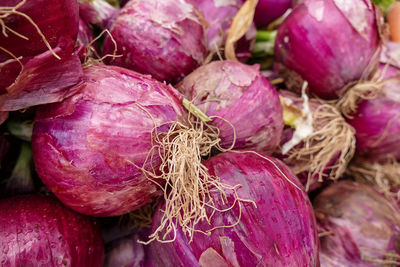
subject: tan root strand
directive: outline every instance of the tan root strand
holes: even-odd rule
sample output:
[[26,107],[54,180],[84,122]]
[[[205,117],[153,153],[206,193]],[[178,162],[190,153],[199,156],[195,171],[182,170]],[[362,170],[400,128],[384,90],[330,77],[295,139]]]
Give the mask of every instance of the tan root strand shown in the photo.
[[[320,182],[327,176],[331,179],[335,180],[341,177],[355,152],[355,130],[347,123],[336,108],[328,104],[321,104],[313,113],[313,125],[314,131],[303,140],[303,145],[294,147],[288,153],[288,162],[297,161],[293,171],[297,174],[305,172],[308,172],[308,180],[306,190],[308,190],[310,184],[311,178],[317,177]],[[335,162],[330,162],[336,158]]]

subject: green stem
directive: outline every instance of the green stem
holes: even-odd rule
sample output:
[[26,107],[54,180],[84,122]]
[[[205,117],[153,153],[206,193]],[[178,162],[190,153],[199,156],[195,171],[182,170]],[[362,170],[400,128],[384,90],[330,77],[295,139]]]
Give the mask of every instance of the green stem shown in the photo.
[[183,100],[183,106],[193,115],[198,118],[202,121],[204,122],[208,122],[212,120],[204,113],[192,103],[188,100],[185,97]]

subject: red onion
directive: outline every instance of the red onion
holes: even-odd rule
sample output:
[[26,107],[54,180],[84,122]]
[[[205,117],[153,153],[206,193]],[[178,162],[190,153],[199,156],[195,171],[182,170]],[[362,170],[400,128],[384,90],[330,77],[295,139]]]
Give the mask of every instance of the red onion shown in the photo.
[[[315,221],[310,202],[294,174],[280,161],[267,156],[263,156],[248,152],[239,153],[227,152],[213,157],[204,163],[207,167],[211,175],[218,176],[222,182],[230,186],[241,185],[237,190],[237,196],[230,190],[225,190],[227,203],[223,204],[218,192],[211,193],[213,199],[219,208],[226,208],[231,206],[237,198],[255,201],[256,207],[250,202],[239,201],[233,208],[221,213],[217,211],[210,220],[210,224],[203,220],[197,225],[198,231],[209,231],[214,227],[223,225],[228,227],[214,229],[209,236],[199,232],[195,232],[191,243],[188,242],[189,238],[184,234],[179,226],[167,236],[173,238],[176,233],[174,242],[165,243],[155,242],[150,243],[151,256],[156,266],[312,266],[319,266],[318,255],[318,239],[315,226]],[[158,209],[153,220],[153,230],[157,228],[163,213]]]
[[[207,23],[206,37],[207,49],[212,52],[216,52],[222,48],[226,39],[228,31],[237,12],[243,4],[244,0],[225,0],[221,1],[217,0],[194,0],[196,8],[198,8],[202,13]],[[239,40],[236,51],[236,55],[241,61],[247,60],[251,53],[256,34],[256,30],[254,24],[253,24],[242,39]]]
[[379,46],[379,39],[376,8],[369,0],[357,0],[351,1],[329,0],[324,1],[318,0],[307,0],[295,7],[291,13],[279,27],[275,48],[276,69],[288,80],[288,87],[292,89],[301,87],[301,79],[308,82],[312,93],[322,98],[331,99],[337,98],[345,92],[341,89],[349,83],[364,78],[363,74],[368,75],[368,66],[373,67],[378,63],[377,50]]
[[221,145],[224,147],[230,147],[235,140],[234,149],[244,148],[252,150],[265,151],[271,152],[278,145],[283,128],[282,111],[277,91],[261,73],[258,65],[252,66],[233,61],[216,61],[199,68],[189,75],[181,82],[177,86],[180,91],[189,99],[193,99],[193,103],[210,117],[217,116],[212,123],[217,126],[220,131]]
[[113,22],[118,15],[119,9],[114,7],[104,0],[78,0],[79,4],[79,14],[82,19],[87,23],[95,24],[102,29],[110,28]]
[[283,117],[286,125],[287,125],[282,136],[282,149],[278,154],[292,169],[306,187],[306,191],[311,191],[321,186],[323,181],[329,179],[335,180],[340,178],[345,171],[347,166],[355,153],[355,131],[346,121],[335,107],[315,99],[310,99],[304,94],[302,98],[293,93],[285,90],[279,92],[283,108]]
[[389,201],[382,196],[369,185],[347,181],[341,181],[325,189],[313,202],[316,216],[322,233],[320,233],[321,251],[320,256],[321,266],[377,266],[377,264],[388,264],[399,265],[399,260],[400,250],[398,246],[398,241],[400,237],[400,211],[396,204]]
[[[122,57],[118,57],[108,60],[108,63],[132,69],[142,73],[150,74],[155,78],[161,81],[176,82],[192,71],[201,64],[206,54],[206,50],[203,41],[203,29],[198,16],[195,10],[189,1],[181,0],[135,0],[127,3],[121,10],[119,15],[116,19],[111,28],[111,33],[117,44],[117,55],[122,55]],[[115,45],[110,38],[106,38],[104,45],[103,55],[107,54],[112,55],[115,49]]]
[[292,0],[259,0],[256,9],[254,19],[255,25],[256,23],[257,28],[262,28],[268,26],[268,24],[282,16],[288,9],[292,7],[294,1]]
[[[136,72],[117,67],[96,65],[85,69],[84,83],[79,87],[80,91],[63,102],[40,107],[35,120],[32,141],[36,169],[43,182],[67,206],[81,213],[98,216],[111,216],[123,214],[132,211],[149,202],[161,192],[156,185],[145,176],[139,167],[157,169],[160,159],[158,153],[147,159],[149,152],[153,145],[151,135],[155,126],[180,119],[183,114],[183,109],[178,98],[178,92],[173,88]],[[158,128],[159,132],[168,131],[168,124]]]
[[3,26],[3,32],[0,36],[0,110],[4,111],[22,109],[34,105],[60,101],[64,98],[72,94],[71,87],[79,82],[82,74],[79,58],[72,53],[78,30],[78,7],[76,1],[58,0],[54,1],[44,0],[7,0],[0,9],[0,14],[6,17],[1,19]]
[[2,267],[15,266],[80,266],[84,267],[91,266],[101,266],[103,262],[103,244],[99,230],[95,223],[92,219],[83,216],[71,211],[63,206],[54,198],[37,195],[29,195],[0,200],[0,262]]

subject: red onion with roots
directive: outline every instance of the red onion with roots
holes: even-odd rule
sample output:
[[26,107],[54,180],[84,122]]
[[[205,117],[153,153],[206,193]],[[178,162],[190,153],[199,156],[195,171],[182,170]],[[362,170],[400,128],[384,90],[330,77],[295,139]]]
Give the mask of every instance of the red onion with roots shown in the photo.
[[[249,152],[238,153],[226,152],[213,157],[205,162],[210,174],[220,178],[222,182],[230,186],[241,185],[236,189],[237,197],[232,190],[226,190],[226,202],[222,200],[219,192],[211,191],[211,196],[217,207],[223,209],[227,208],[223,213],[217,212],[211,217],[209,222],[204,220],[199,222],[191,243],[178,224],[169,234],[169,238],[175,238],[174,242],[162,243],[155,241],[150,244],[151,256],[155,266],[270,266],[319,266],[318,254],[319,247],[314,215],[308,198],[294,174],[280,161],[270,157]],[[158,228],[162,215],[163,201],[153,220],[153,230]],[[208,236],[199,231],[209,232]],[[211,231],[212,227],[218,227]],[[242,199],[235,202],[238,198]]]
[[[114,22],[110,30],[113,38],[117,44],[117,55],[122,55],[122,57],[116,57],[108,60],[107,63],[132,69],[141,73],[150,74],[155,78],[161,81],[176,82],[192,71],[201,64],[206,54],[204,42],[203,28],[199,17],[190,1],[180,0],[132,0],[125,5],[121,10],[119,15]],[[115,46],[111,38],[107,38],[104,43],[103,54],[114,54]]]
[[344,94],[343,87],[350,83],[368,77],[368,69],[377,65],[379,59],[377,50],[380,42],[376,8],[370,0],[354,0],[350,1],[332,0],[306,0],[302,3],[297,5],[290,14],[279,27],[275,45],[275,52],[276,68],[287,80],[287,84],[290,89],[300,88],[304,79],[309,83],[311,93],[326,99],[336,99]]
[[47,197],[39,195],[29,195],[0,200],[0,264],[2,267],[21,266],[61,266],[94,267],[102,266],[104,257],[104,248],[99,229],[94,220],[76,213],[66,208],[58,201],[52,197]]
[[5,111],[22,109],[35,105],[60,101],[75,92],[71,88],[80,81],[82,70],[78,56],[72,54],[78,31],[78,8],[77,1],[55,0],[8,0],[3,2],[0,8],[0,19],[2,31],[0,38],[0,110]]
[[79,87],[80,91],[63,102],[40,107],[35,118],[32,142],[36,170],[44,183],[67,206],[81,213],[98,216],[114,216],[132,211],[151,201],[153,197],[161,194],[158,186],[148,179],[140,168],[146,162],[145,168],[153,166],[157,170],[160,159],[158,153],[147,159],[149,152],[153,147],[152,134],[156,123],[159,132],[168,131],[168,125],[161,125],[171,121],[179,121],[184,114],[177,91],[173,88],[141,74],[118,67],[96,65],[85,69],[84,83]]
[[320,255],[321,266],[390,266],[398,265],[400,261],[400,249],[398,245],[400,238],[400,211],[396,204],[387,200],[372,187],[368,185],[349,181],[342,181],[330,186],[317,196],[313,203],[318,224],[321,232],[320,235],[321,250]]
[[261,73],[258,65],[252,66],[233,61],[215,61],[199,68],[184,78],[176,87],[201,110],[210,117],[216,116],[211,123],[215,125],[220,131],[221,145],[226,148],[230,146],[234,143],[234,149],[244,149],[255,150],[263,152],[270,152],[275,149],[279,143],[283,127],[282,110],[277,91]]

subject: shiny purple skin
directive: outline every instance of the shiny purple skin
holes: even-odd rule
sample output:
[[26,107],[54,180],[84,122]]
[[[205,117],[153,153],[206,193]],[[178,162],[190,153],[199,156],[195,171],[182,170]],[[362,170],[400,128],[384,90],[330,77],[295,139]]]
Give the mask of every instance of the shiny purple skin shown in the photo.
[[[386,80],[381,92],[377,97],[371,99],[365,100],[359,104],[356,112],[348,122],[356,131],[356,147],[358,155],[371,161],[382,162],[393,159],[400,160],[400,69],[391,66],[385,67],[382,66],[381,69],[385,70]],[[397,76],[392,76],[396,74],[397,72]]]
[[396,259],[390,257],[389,253],[399,255],[400,251],[399,243],[400,241],[400,211],[395,202],[391,202],[385,198],[380,194],[371,186],[350,181],[341,181],[328,187],[321,193],[316,198],[313,203],[316,216],[320,232],[333,232],[320,238],[321,247],[320,256],[321,266],[339,267],[344,266],[377,266],[377,262],[372,262],[367,260],[367,258],[378,261],[387,260],[396,261]]
[[178,90],[184,94],[189,100],[194,99],[193,103],[209,116],[218,116],[230,122],[228,123],[220,118],[214,118],[212,123],[220,129],[221,146],[229,148],[234,140],[234,133],[233,126],[236,133],[236,137],[234,149],[243,149],[256,150],[262,152],[270,152],[275,149],[279,143],[284,125],[282,115],[282,108],[277,91],[261,73],[258,65],[251,66],[233,61],[215,61],[198,68],[177,85]]
[[[106,63],[120,66],[146,74],[150,74],[158,80],[174,83],[180,80],[200,65],[206,55],[206,50],[204,42],[203,27],[200,23],[200,19],[197,12],[189,1],[181,0],[130,0],[121,10],[119,15],[114,22],[111,28],[111,33],[117,44],[117,54],[123,57],[109,58]],[[107,38],[104,43],[103,54],[113,54],[115,47],[110,38]]]
[[66,208],[57,200],[53,197],[47,197],[40,195],[29,195],[0,200],[0,263],[2,267],[23,266],[65,266],[88,267],[97,267],[102,266],[104,257],[104,248],[99,229],[94,220],[90,218],[76,213]]
[[[79,59],[72,53],[78,30],[78,6],[77,1],[58,0],[54,1],[44,0],[27,0],[18,10],[31,18],[40,29],[53,49],[61,59],[57,59],[52,55],[34,26],[24,16],[12,15],[3,20],[6,26],[30,39],[26,40],[6,30],[8,37],[0,33],[0,41],[1,47],[20,59],[21,64],[14,60],[10,54],[0,49],[0,111],[7,111],[21,109],[35,105],[59,101],[69,95],[68,89],[79,82],[82,74]],[[21,2],[20,0],[8,0],[2,2],[1,6],[14,6]]]
[[258,29],[259,28],[263,28],[267,26],[273,21],[277,19],[283,15],[288,9],[292,7],[293,3],[292,4],[293,0],[259,0],[255,10],[254,21]]
[[[228,152],[218,155],[204,162],[211,174],[220,177],[222,182],[232,186],[241,184],[238,194],[240,198],[253,200],[257,205],[257,209],[250,203],[241,203],[241,219],[238,225],[234,227],[216,229],[209,236],[199,233],[194,233],[193,242],[189,243],[182,231],[178,228],[176,240],[170,243],[151,242],[150,247],[155,266],[290,266],[319,266],[319,247],[315,220],[311,204],[301,185],[295,176],[281,161],[265,155],[270,161],[264,159],[252,153],[239,153]],[[231,211],[222,214],[216,211],[211,221],[211,225],[202,221],[197,228],[205,230],[217,225],[230,225],[238,221],[239,207],[235,206]],[[153,230],[157,227],[162,213],[158,210],[153,220]],[[233,204],[234,196],[230,190],[227,194],[228,202]],[[214,199],[219,207],[223,206],[218,195]],[[287,177],[285,179],[274,163]],[[296,184],[300,188],[296,188],[292,183]]]
[[[207,21],[206,38],[207,47],[208,51],[215,51],[224,46],[228,31],[236,14],[244,3],[244,0],[194,0],[195,5],[202,13],[205,20]],[[238,41],[236,52],[236,56],[241,60],[246,60],[251,56],[251,52],[256,35],[256,29],[254,25],[252,25],[243,38]]]
[[[49,189],[67,206],[81,213],[96,216],[117,216],[134,210],[152,201],[153,198],[161,193],[157,186],[146,177],[143,172],[133,165],[142,166],[152,146],[151,134],[154,127],[154,121],[158,125],[171,121],[179,121],[184,112],[176,90],[145,75],[114,66],[96,65],[85,69],[84,82],[79,92],[61,103],[42,106],[38,109],[34,123],[32,142],[35,165],[39,176]],[[160,160],[157,153],[152,159],[148,159],[145,168],[152,164],[157,170]],[[164,125],[157,131],[168,131],[168,126]]]
[[279,27],[275,45],[275,67],[283,76],[291,79],[288,85],[292,89],[299,89],[302,84],[301,79],[308,82],[312,93],[324,99],[336,99],[343,93],[340,89],[350,82],[356,81],[361,78],[369,63],[373,66],[377,64],[379,58],[375,56],[380,42],[378,33],[377,16],[375,7],[370,0],[356,0],[352,1],[332,0],[307,0],[295,7],[291,13]]

